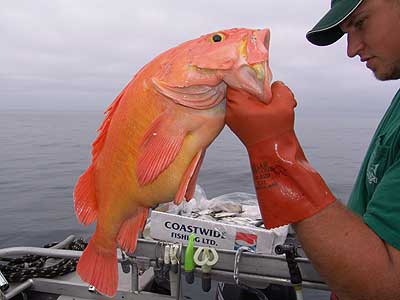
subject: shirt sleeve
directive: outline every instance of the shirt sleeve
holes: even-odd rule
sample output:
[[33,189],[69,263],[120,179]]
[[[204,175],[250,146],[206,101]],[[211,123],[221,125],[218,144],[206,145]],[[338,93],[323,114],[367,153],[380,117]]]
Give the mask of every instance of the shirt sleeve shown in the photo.
[[363,216],[364,221],[372,230],[376,232],[378,236],[394,247],[400,250],[400,160],[396,160],[387,170],[378,184]]

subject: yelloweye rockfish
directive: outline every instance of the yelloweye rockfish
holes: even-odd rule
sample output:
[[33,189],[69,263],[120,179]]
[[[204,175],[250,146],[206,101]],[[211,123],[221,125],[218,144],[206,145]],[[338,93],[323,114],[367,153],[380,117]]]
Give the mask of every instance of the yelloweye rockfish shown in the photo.
[[79,261],[77,271],[83,280],[95,286],[97,290],[110,297],[116,293],[118,280],[116,249],[118,245],[129,253],[135,250],[138,233],[145,224],[149,208],[163,202],[188,200],[192,198],[199,169],[207,147],[217,136],[225,125],[225,96],[227,86],[242,89],[256,96],[262,101],[268,102],[271,97],[270,83],[271,77],[268,61],[270,33],[268,29],[257,30],[236,28],[208,34],[182,44],[163,53],[142,68],[126,86],[106,111],[106,116],[99,130],[99,135],[93,143],[91,166],[80,176],[74,191],[74,202],[77,218],[85,225],[97,220],[96,230]]

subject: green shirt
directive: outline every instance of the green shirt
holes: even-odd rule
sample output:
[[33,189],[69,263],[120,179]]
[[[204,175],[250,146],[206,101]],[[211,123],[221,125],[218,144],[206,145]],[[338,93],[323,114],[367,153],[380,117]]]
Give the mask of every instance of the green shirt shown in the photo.
[[349,200],[348,207],[353,211],[361,216],[366,224],[382,239],[396,248],[400,250],[400,89],[392,101],[377,129],[369,147],[363,162]]

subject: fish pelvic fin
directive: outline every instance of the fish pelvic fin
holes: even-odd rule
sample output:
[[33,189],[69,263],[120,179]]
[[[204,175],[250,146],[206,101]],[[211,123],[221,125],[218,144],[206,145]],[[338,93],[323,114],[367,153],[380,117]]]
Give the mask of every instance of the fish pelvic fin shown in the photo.
[[205,154],[205,150],[200,150],[194,157],[191,162],[189,166],[183,175],[179,188],[175,196],[174,202],[177,206],[182,202],[185,197],[187,201],[192,199],[195,191],[195,187],[200,167],[202,163]]
[[97,204],[95,188],[94,177],[94,168],[92,164],[79,178],[75,187],[74,192],[74,206],[76,215],[80,223],[87,225],[91,223],[96,220],[97,216]]
[[174,160],[178,154],[182,146],[186,133],[184,126],[180,126],[178,118],[167,111],[159,116],[152,124],[144,136],[139,151],[139,156],[137,162],[137,173],[138,183],[142,186],[146,185],[154,181]]
[[124,251],[129,252],[134,252],[135,248],[136,248],[139,231],[142,231],[146,223],[148,215],[148,208],[139,208],[139,211],[132,217],[124,221],[119,231],[117,239],[120,246]]
[[90,241],[79,260],[77,267],[77,271],[82,280],[96,287],[96,290],[105,295],[111,297],[115,295],[117,290],[118,282],[117,257],[116,252],[116,248],[112,252],[103,250],[101,247],[97,247],[95,240],[95,234]]

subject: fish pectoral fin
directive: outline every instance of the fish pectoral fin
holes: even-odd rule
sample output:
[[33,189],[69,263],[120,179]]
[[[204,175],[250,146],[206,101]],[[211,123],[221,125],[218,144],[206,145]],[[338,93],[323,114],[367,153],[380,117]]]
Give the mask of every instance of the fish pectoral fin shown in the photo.
[[129,252],[134,252],[137,242],[139,231],[142,231],[146,223],[147,218],[149,209],[141,207],[136,214],[132,217],[124,221],[119,231],[117,239],[120,246],[124,251]]
[[157,79],[156,78],[152,78],[153,85],[158,92],[164,96],[169,98],[178,104],[195,109],[199,109],[199,110],[212,108],[224,99],[226,94],[226,84],[222,82],[216,86],[202,85],[197,85],[185,87],[176,86],[172,86],[165,82]]
[[152,182],[172,163],[178,154],[182,146],[186,133],[186,129],[179,122],[175,116],[166,111],[155,120],[144,136],[139,151],[136,173],[137,172],[138,183],[143,186]]
[[185,197],[188,202],[191,198],[192,199],[195,191],[195,187],[199,171],[201,165],[205,154],[205,150],[200,150],[195,156],[191,162],[189,166],[183,175],[179,188],[175,196],[174,202],[177,206],[182,202]]
[[79,178],[75,187],[74,192],[74,206],[76,215],[80,223],[87,225],[91,223],[96,220],[97,216],[97,204],[95,188],[94,173],[94,168],[93,163]]

